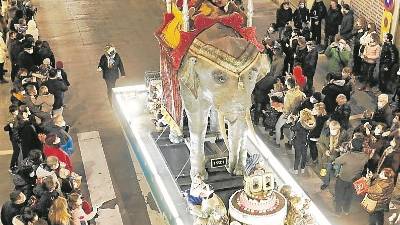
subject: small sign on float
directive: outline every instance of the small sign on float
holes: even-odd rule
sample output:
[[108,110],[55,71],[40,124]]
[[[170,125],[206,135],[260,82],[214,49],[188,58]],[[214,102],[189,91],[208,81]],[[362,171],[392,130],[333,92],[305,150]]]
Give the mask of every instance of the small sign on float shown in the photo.
[[221,157],[223,158],[219,158],[211,159],[211,168],[215,168],[222,167],[227,165],[227,157]]

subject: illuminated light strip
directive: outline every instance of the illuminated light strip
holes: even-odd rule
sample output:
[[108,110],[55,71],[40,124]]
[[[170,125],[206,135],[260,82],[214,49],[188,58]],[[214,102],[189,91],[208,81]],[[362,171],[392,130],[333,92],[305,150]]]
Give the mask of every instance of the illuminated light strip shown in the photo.
[[255,147],[258,148],[260,153],[269,161],[272,168],[274,169],[281,179],[283,181],[290,186],[294,192],[301,195],[301,197],[310,199],[310,211],[316,221],[320,225],[332,225],[329,221],[325,216],[314,203],[311,199],[303,190],[300,186],[293,178],[286,169],[277,158],[273,155],[268,146],[266,146],[264,142],[256,135],[252,134],[251,132],[247,132],[248,137],[252,142]]
[[[140,149],[143,149],[142,153],[157,184],[159,189],[163,196],[167,205],[171,211],[172,215],[175,219],[176,223],[179,225],[184,225],[184,224],[178,213],[178,211],[173,203],[172,199],[161,177],[158,173],[154,162],[149,154],[146,146],[143,142],[137,130],[139,130],[134,126],[138,124],[137,123],[136,117],[133,118],[129,116],[130,114],[129,107],[120,107],[127,121],[130,124],[130,128],[138,144]],[[145,85],[136,85],[132,86],[120,87],[114,90],[117,94],[119,92],[130,91],[141,92],[146,91]],[[139,107],[143,106],[136,101],[132,101],[133,104],[129,106],[133,107]],[[121,103],[124,101],[120,95],[116,95],[116,98],[119,103]],[[123,106],[122,104],[119,105]]]

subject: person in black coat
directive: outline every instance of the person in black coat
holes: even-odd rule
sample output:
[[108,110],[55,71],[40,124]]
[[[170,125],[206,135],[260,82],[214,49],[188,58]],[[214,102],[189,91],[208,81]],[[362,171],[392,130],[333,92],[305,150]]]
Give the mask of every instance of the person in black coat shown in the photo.
[[340,28],[340,35],[344,40],[349,41],[352,37],[353,28],[354,24],[354,14],[349,5],[348,4],[344,4],[342,8],[343,17],[342,22]]
[[23,49],[24,47],[24,50],[18,54],[17,60],[17,64],[18,68],[26,68],[30,73],[35,65],[35,63],[33,55],[33,46],[28,43],[25,43]]
[[305,109],[300,112],[299,120],[292,129],[294,136],[292,140],[292,144],[295,151],[294,170],[294,174],[298,174],[299,167],[300,165],[301,173],[304,173],[306,164],[307,156],[308,140],[310,131],[315,127],[316,123],[315,117],[314,117],[309,109]]
[[334,43],[335,36],[339,31],[339,26],[341,25],[342,19],[341,7],[337,2],[337,0],[331,0],[330,8],[328,9],[327,14],[325,21],[325,44],[324,42],[325,47],[329,46],[333,41]]
[[23,211],[25,206],[26,206],[25,201],[26,203],[26,196],[20,191],[14,191],[10,193],[10,201],[5,202],[2,207],[1,210],[1,223],[4,225],[13,225],[12,221],[15,216],[22,214]]
[[20,153],[20,149],[19,144],[20,144],[20,140],[18,132],[18,121],[17,117],[19,113],[18,111],[18,107],[12,104],[9,108],[9,113],[11,114],[12,118],[4,127],[4,131],[8,132],[9,134],[10,141],[12,145],[12,147],[13,153],[11,158],[10,167],[9,167],[11,171],[14,170],[17,165],[18,158]]
[[339,94],[336,98],[336,100],[337,106],[334,111],[331,115],[331,119],[339,122],[342,128],[346,130],[350,128],[349,125],[349,120],[351,113],[351,108],[349,104],[346,102],[348,101],[346,96],[343,94]]
[[313,80],[315,73],[318,61],[318,52],[316,47],[312,41],[306,42],[307,46],[307,53],[304,59],[303,71],[307,78],[306,92],[310,93],[313,89]]
[[393,117],[393,113],[391,107],[390,108],[389,98],[387,94],[382,94],[378,96],[377,107],[371,119],[371,122],[376,123],[383,123],[388,127],[390,127],[392,125]]
[[98,66],[98,71],[102,73],[104,81],[105,80],[107,87],[107,92],[109,100],[110,101],[111,101],[112,95],[112,88],[114,88],[117,80],[117,78],[118,80],[120,73],[122,77],[125,77],[125,72],[122,60],[114,47],[110,45],[106,45],[105,50],[105,54],[102,55]]
[[310,11],[311,24],[311,28],[312,38],[315,42],[316,46],[321,44],[321,26],[322,20],[326,18],[327,13],[327,9],[322,0],[315,0],[312,7]]
[[361,46],[360,40],[363,35],[365,34],[367,25],[366,26],[366,21],[364,17],[358,17],[356,21],[355,26],[355,30],[353,33],[353,63],[354,63],[353,67],[353,71],[356,76],[360,76],[361,72],[362,60],[360,52]]
[[67,74],[64,69],[64,66],[62,61],[57,61],[56,64],[57,76],[62,78],[63,82],[64,80],[65,85],[69,87],[70,86],[70,82],[69,82]]
[[54,95],[53,114],[54,115],[58,113],[62,114],[63,108],[64,102],[63,104],[64,92],[68,90],[68,86],[64,83],[65,82],[57,77],[57,73],[55,69],[51,69],[49,72],[49,80],[46,81],[42,84],[47,87],[50,93]]
[[43,61],[44,59],[49,58],[51,63],[50,64],[54,69],[55,65],[55,57],[53,52],[50,47],[49,43],[47,41],[43,41],[40,45],[40,43],[39,41],[40,47],[37,53],[37,57],[35,61],[37,63],[39,63],[39,66]]
[[311,131],[309,135],[308,145],[310,150],[310,155],[314,165],[318,165],[318,152],[316,144],[321,134],[322,130],[324,127],[326,122],[329,118],[325,109],[325,104],[322,102],[314,104],[314,105],[312,112],[316,119],[316,125]]
[[279,8],[276,13],[276,28],[278,29],[279,35],[279,39],[283,38],[282,37],[282,34],[285,27],[292,19],[293,18],[292,9],[291,9],[288,1],[284,1]]
[[380,59],[379,85],[380,91],[384,93],[392,93],[394,88],[390,85],[396,78],[396,74],[399,68],[399,53],[397,47],[392,43],[393,35],[389,33],[386,33],[384,39],[384,43],[382,47]]
[[38,138],[38,134],[36,129],[32,122],[30,120],[29,116],[27,112],[22,112],[19,119],[21,121],[19,127],[18,131],[21,141],[21,147],[22,155],[24,159],[29,156],[29,152],[33,149],[42,149],[42,145]]
[[310,20],[309,15],[309,11],[305,5],[305,1],[304,0],[300,0],[299,3],[298,8],[294,11],[293,16],[294,27],[300,30],[302,29],[305,24],[306,23]]
[[328,73],[329,83],[323,88],[321,92],[325,95],[324,100],[324,105],[325,103],[327,113],[330,114],[334,111],[337,105],[336,101],[336,97],[340,94],[344,94],[346,93],[345,80],[340,79],[342,77],[332,73]]

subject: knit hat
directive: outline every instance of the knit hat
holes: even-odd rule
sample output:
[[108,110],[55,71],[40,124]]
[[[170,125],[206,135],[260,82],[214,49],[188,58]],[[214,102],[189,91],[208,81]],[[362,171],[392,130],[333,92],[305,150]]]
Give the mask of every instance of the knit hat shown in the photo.
[[63,62],[61,61],[57,61],[56,64],[56,69],[63,69]]
[[304,128],[308,130],[312,130],[316,125],[316,120],[314,116],[312,115],[312,111],[308,109],[304,109],[300,111],[300,118],[299,120],[301,124]]

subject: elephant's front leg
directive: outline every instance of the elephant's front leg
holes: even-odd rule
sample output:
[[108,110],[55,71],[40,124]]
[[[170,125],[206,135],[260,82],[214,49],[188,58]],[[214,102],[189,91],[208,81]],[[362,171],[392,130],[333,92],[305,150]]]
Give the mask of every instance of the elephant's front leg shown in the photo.
[[[247,152],[243,149],[244,145],[244,137],[246,129],[247,128],[245,120],[241,118],[239,118],[233,122],[229,124],[228,134],[229,146],[229,159],[228,172],[235,175],[243,175],[243,171],[247,154]],[[242,155],[245,154],[244,156]]]
[[205,169],[205,165],[204,144],[208,121],[208,115],[210,107],[206,106],[204,107],[200,107],[195,110],[190,111],[186,111],[188,119],[189,128],[190,132],[190,158],[191,168],[190,173],[192,180],[196,175],[200,175],[203,180],[207,178],[207,174]]

